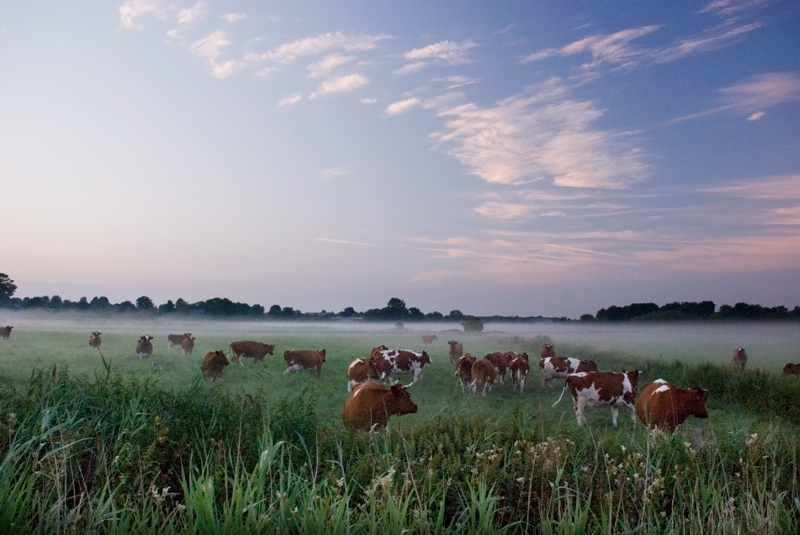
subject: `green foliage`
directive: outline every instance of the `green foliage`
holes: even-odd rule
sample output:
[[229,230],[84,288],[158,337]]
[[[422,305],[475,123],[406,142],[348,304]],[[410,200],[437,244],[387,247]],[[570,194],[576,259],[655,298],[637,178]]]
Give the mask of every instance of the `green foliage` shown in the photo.
[[17,288],[12,279],[10,279],[8,275],[4,273],[0,273],[0,306],[6,306],[10,301]]
[[484,328],[483,320],[481,318],[474,316],[466,316],[462,324],[465,332],[482,332]]

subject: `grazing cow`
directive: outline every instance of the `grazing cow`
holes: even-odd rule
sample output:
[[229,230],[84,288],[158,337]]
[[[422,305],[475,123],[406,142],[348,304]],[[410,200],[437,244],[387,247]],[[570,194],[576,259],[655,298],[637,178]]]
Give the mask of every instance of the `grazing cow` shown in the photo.
[[423,342],[424,343],[428,344],[432,344],[432,342],[438,339],[437,335],[433,334],[434,335],[422,335],[421,338]]
[[504,383],[505,376],[507,372],[510,359],[507,353],[492,352],[484,356],[484,360],[491,362],[501,383]]
[[409,350],[402,349],[398,350],[390,350],[387,349],[378,351],[374,359],[374,365],[380,375],[381,380],[391,375],[404,374],[412,374],[413,377],[411,383],[406,386],[411,386],[421,379],[425,364],[432,363],[429,355],[424,351],[420,353]]
[[708,415],[706,404],[708,390],[696,387],[691,387],[686,390],[680,388],[662,379],[645,384],[635,403],[635,411],[640,421],[648,427],[672,433],[689,416],[694,416],[707,419]]
[[391,415],[403,415],[417,412],[418,406],[412,401],[409,393],[401,384],[396,383],[388,387],[374,380],[372,380],[356,385],[345,401],[342,413],[343,424],[352,432],[363,430],[368,431],[376,427],[388,428],[388,420]]
[[320,375],[322,366],[326,361],[326,350],[285,350],[284,357],[287,366],[284,372],[286,374],[297,371],[306,370],[314,371]]
[[548,343],[544,343],[540,349],[540,359],[548,358],[556,357],[555,353],[554,346]]
[[153,350],[153,346],[151,341],[154,337],[149,335],[144,335],[140,337],[137,343],[136,350],[137,355],[143,358],[148,357],[152,354]]
[[484,396],[492,387],[498,374],[495,366],[492,361],[485,358],[480,360],[476,360],[473,364],[471,370],[471,375],[472,379],[470,386],[473,392],[481,391]]
[[250,341],[237,341],[230,344],[232,360],[239,362],[241,366],[244,366],[242,359],[242,357],[246,357],[253,358],[255,363],[263,360],[266,354],[274,355],[274,344],[265,344],[260,342]]
[[737,347],[733,352],[732,363],[733,361],[734,366],[742,370],[744,369],[747,362],[748,356],[744,348],[742,347]]
[[455,376],[458,377],[463,392],[470,388],[472,380],[472,367],[476,360],[476,358],[468,353],[458,359],[456,366]]
[[0,327],[0,336],[4,339],[9,339],[13,326],[7,326],[3,327]]
[[599,370],[594,360],[582,360],[566,357],[546,357],[540,359],[539,365],[541,373],[541,382],[542,386],[549,385],[554,378],[566,378],[568,375],[581,372],[595,372]]
[[800,363],[786,363],[782,370],[782,375],[800,375]]
[[102,333],[96,331],[91,333],[89,340],[89,349],[98,350],[100,349],[102,343],[101,336]]
[[463,355],[463,343],[456,341],[452,340],[447,343],[450,345],[449,352],[449,357],[453,365],[457,365],[459,360]]
[[230,363],[224,351],[220,350],[208,352],[204,357],[201,366],[201,370],[205,379],[210,379],[213,383],[221,377],[225,367]]
[[369,359],[361,358],[357,358],[352,361],[348,367],[346,373],[348,381],[348,392],[352,391],[352,389],[356,384],[364,382],[371,379],[379,379],[380,375],[374,365],[374,358],[370,357]]
[[613,426],[617,425],[618,410],[620,406],[631,408],[632,422],[636,420],[634,401],[637,393],[638,377],[639,372],[635,370],[621,373],[609,372],[582,372],[567,376],[562,394],[552,407],[559,403],[565,392],[568,388],[573,396],[574,408],[579,425],[585,423],[584,409],[599,406],[609,405],[611,409]]
[[512,383],[512,389],[515,389],[518,384],[521,394],[523,390],[525,381],[530,369],[527,353],[522,353],[512,358],[509,364],[509,371],[511,375]]
[[183,339],[180,345],[184,354],[188,356],[192,353],[195,345],[195,341],[196,337],[194,336],[188,336]]
[[388,349],[388,347],[384,345],[379,345],[379,346],[372,348],[371,352],[370,353],[370,358],[374,359],[380,357],[380,353],[383,351]]
[[191,337],[191,333],[187,333],[181,334],[168,334],[168,348],[172,348],[173,346],[177,346],[181,347],[182,343],[185,338]]

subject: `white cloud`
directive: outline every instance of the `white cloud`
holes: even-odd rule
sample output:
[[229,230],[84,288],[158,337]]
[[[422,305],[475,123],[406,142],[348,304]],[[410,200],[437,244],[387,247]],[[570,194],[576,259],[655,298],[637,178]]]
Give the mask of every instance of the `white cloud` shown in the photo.
[[310,98],[314,98],[332,93],[345,92],[354,90],[368,83],[370,79],[360,74],[350,74],[322,82],[319,86],[316,92],[311,95]]
[[753,113],[749,116],[747,118],[748,121],[755,121],[759,120],[765,116],[767,114],[763,111],[758,111]]
[[555,55],[566,56],[587,52],[591,53],[592,61],[583,65],[584,68],[595,67],[603,63],[611,63],[629,67],[637,59],[647,54],[646,50],[637,49],[631,46],[631,42],[660,28],[655,24],[642,27],[623,30],[612,34],[599,34],[580,39],[561,48],[550,48],[527,56],[522,59],[523,62],[532,62],[541,60]]
[[717,27],[707,30],[700,34],[682,40],[653,54],[653,60],[657,63],[670,62],[693,54],[713,51],[733,44],[743,35],[761,27],[760,23],[741,24],[734,26],[727,21]]
[[468,49],[478,46],[470,40],[459,43],[450,41],[443,41],[420,48],[414,49],[404,54],[404,59],[414,62],[429,60],[437,60],[456,65],[470,61],[466,54]]
[[147,14],[152,14],[162,20],[168,19],[169,8],[165,1],[157,0],[130,0],[123,4],[118,8],[121,22],[124,27],[131,28],[137,28],[141,27],[135,23],[135,19]]
[[424,62],[416,62],[410,63],[399,68],[393,71],[394,74],[401,75],[409,74],[420,70],[426,67],[428,65]]
[[323,178],[328,179],[334,178],[342,176],[352,175],[352,170],[349,168],[328,168],[330,169],[325,169],[322,173]]
[[354,245],[370,247],[375,247],[376,245],[371,243],[359,242],[338,239],[326,238],[317,238],[314,240],[330,243],[337,244],[350,245]]
[[232,23],[237,22],[246,18],[246,15],[241,13],[227,13],[220,16],[224,21],[228,23]]
[[263,61],[271,61],[284,64],[288,64],[303,56],[310,56],[319,55],[331,50],[363,51],[374,49],[379,41],[389,37],[385,35],[363,35],[355,36],[347,35],[341,32],[331,32],[314,37],[297,40],[279,46],[267,52],[260,54],[255,54],[253,59]]
[[399,101],[389,104],[385,109],[385,114],[392,116],[404,113],[414,107],[420,104],[420,100],[417,98],[410,98],[403,100]]
[[188,25],[203,17],[207,11],[207,2],[200,1],[190,8],[179,9],[177,21],[180,25]]
[[450,76],[437,79],[434,81],[445,83],[450,90],[467,85],[473,84],[479,81],[475,79],[465,76],[457,75],[455,76]]
[[367,98],[362,98],[361,101],[364,104],[372,104],[377,103],[377,99],[373,97],[365,97]]
[[347,63],[355,59],[353,56],[347,56],[337,53],[327,56],[318,62],[317,62],[307,66],[307,70],[309,71],[309,78],[316,78],[326,76],[338,67]]
[[220,62],[218,59],[222,54],[222,49],[230,45],[231,43],[224,32],[220,31],[215,31],[204,38],[197,41],[188,46],[189,52],[202,59],[208,64],[214,77],[221,78],[225,78],[237,70],[241,65],[234,61],[230,60]]
[[534,207],[530,205],[515,203],[505,203],[490,201],[481,204],[473,209],[474,212],[480,215],[491,218],[504,220],[519,219],[529,217],[534,211]]
[[720,14],[724,16],[733,16],[740,12],[764,7],[774,2],[772,0],[714,0],[702,9],[701,12],[712,12]]
[[726,106],[748,113],[779,104],[789,102],[800,101],[800,77],[795,73],[767,73],[753,77],[746,82],[722,89],[721,93]]
[[302,100],[301,94],[297,93],[278,101],[278,106],[292,106]]

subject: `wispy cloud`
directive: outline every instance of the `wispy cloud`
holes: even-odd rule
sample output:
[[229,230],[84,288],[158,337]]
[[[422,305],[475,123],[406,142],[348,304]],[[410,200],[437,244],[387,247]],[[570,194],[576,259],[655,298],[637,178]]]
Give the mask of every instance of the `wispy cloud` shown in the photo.
[[788,201],[796,202],[800,200],[800,174],[770,177],[740,182],[734,184],[706,189],[702,191],[746,199],[754,199]]
[[218,61],[224,48],[231,45],[231,42],[223,31],[215,31],[205,37],[191,44],[188,47],[189,52],[205,61],[209,67],[213,76],[219,78],[225,78],[242,66],[234,60]]
[[329,168],[322,171],[322,177],[326,179],[336,178],[343,176],[352,175],[352,169],[348,168]]
[[270,61],[283,64],[289,64],[302,56],[317,56],[333,50],[358,51],[364,51],[374,49],[379,41],[390,38],[386,35],[349,35],[342,32],[331,32],[312,37],[293,41],[279,46],[261,54],[252,53],[248,59],[260,61]]
[[354,73],[329,80],[323,81],[319,86],[316,92],[312,93],[310,97],[311,99],[333,93],[349,92],[354,90],[369,83],[369,79],[365,76],[360,74]]
[[392,116],[404,113],[409,110],[419,105],[420,101],[418,98],[409,98],[404,100],[399,101],[389,104],[385,109],[385,114]]
[[729,46],[737,42],[746,34],[761,27],[762,23],[733,24],[729,21],[715,27],[704,31],[698,35],[683,39],[674,44],[652,54],[653,61],[657,63],[671,62],[695,54],[708,52]]
[[726,16],[734,16],[741,12],[765,7],[775,1],[773,0],[714,0],[703,8],[700,12],[711,12]]
[[436,79],[433,81],[445,83],[447,85],[447,89],[451,90],[460,87],[473,84],[478,82],[479,80],[465,76],[461,75],[455,75]]
[[191,27],[196,22],[204,17],[208,10],[207,2],[201,1],[191,7],[178,10],[177,19],[178,27],[168,31],[167,35],[173,38],[179,39],[185,31]]
[[307,66],[308,73],[309,78],[317,78],[327,76],[334,70],[340,66],[355,60],[354,56],[347,56],[337,53],[327,56],[318,62],[317,62]]
[[226,23],[232,23],[237,22],[246,18],[246,15],[241,13],[227,13],[220,16]]
[[426,67],[431,63],[440,63],[450,65],[457,65],[467,63],[471,61],[467,53],[470,48],[477,47],[477,44],[469,40],[461,42],[443,41],[408,51],[402,56],[409,62],[404,66],[399,68],[394,71],[395,74],[408,74]]
[[162,20],[167,20],[170,10],[169,4],[165,1],[157,0],[130,0],[124,3],[118,8],[121,22],[124,27],[129,28],[139,28],[140,26],[136,24],[135,19],[148,14],[151,14]]
[[767,114],[763,111],[757,111],[748,116],[747,119],[749,121],[757,121],[764,117]]
[[372,243],[360,242],[346,240],[327,238],[315,238],[316,241],[326,242],[328,243],[348,245],[353,245],[371,247],[376,247],[377,245]]
[[292,106],[296,104],[302,100],[302,94],[296,93],[288,97],[282,99],[278,101],[278,106]]

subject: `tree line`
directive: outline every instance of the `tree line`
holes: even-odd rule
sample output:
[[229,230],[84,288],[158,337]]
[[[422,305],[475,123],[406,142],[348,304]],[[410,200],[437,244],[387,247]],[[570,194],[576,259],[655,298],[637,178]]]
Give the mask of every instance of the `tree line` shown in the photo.
[[791,310],[784,306],[769,307],[741,302],[732,305],[721,305],[718,309],[713,301],[702,301],[700,302],[675,302],[666,304],[660,307],[654,303],[635,303],[625,306],[613,306],[601,309],[594,316],[587,314],[580,317],[581,321],[600,321],[613,322],[636,321],[684,321],[727,320],[800,320],[800,306],[796,306]]

